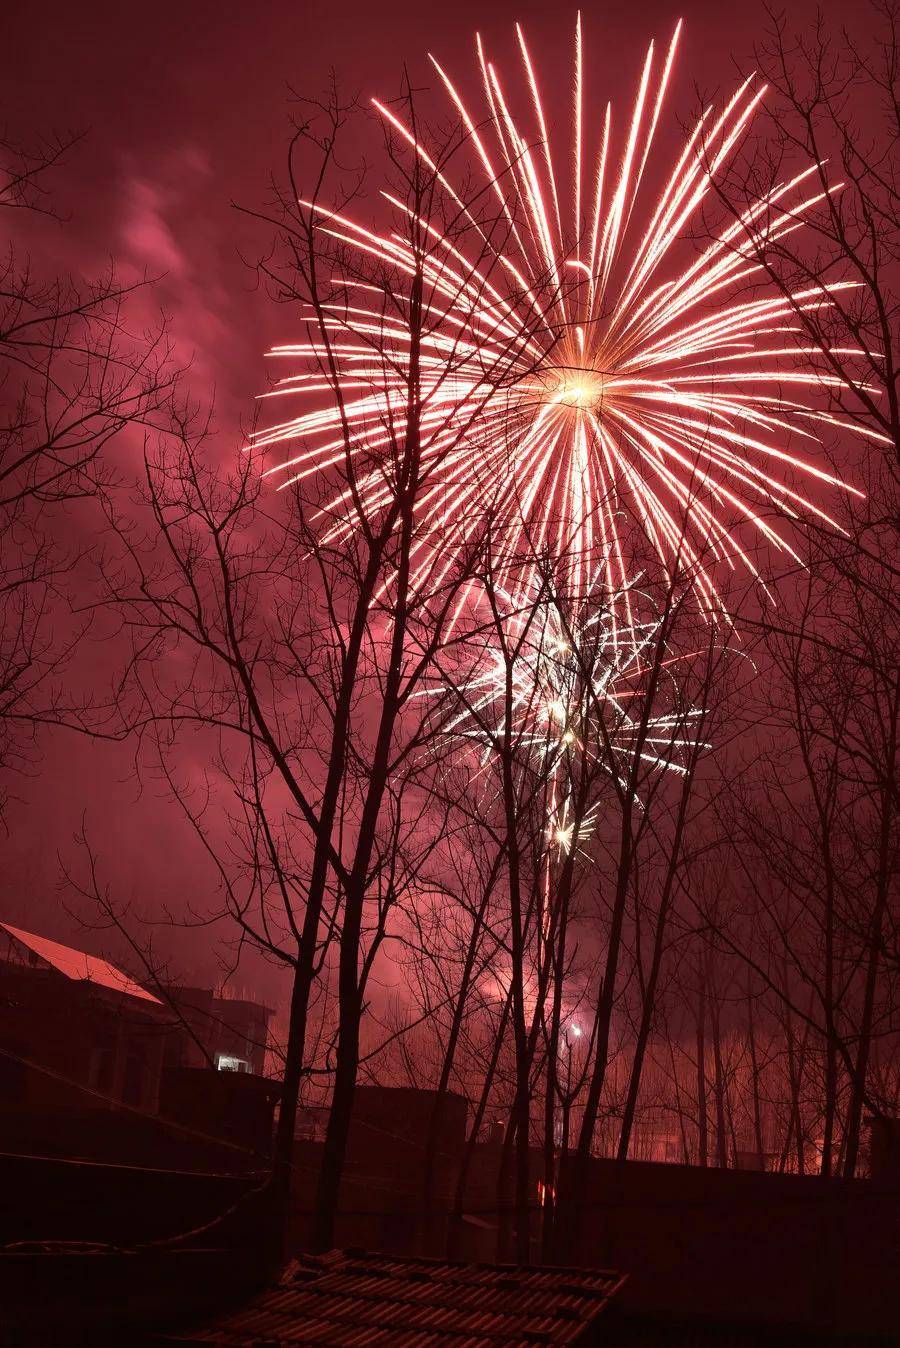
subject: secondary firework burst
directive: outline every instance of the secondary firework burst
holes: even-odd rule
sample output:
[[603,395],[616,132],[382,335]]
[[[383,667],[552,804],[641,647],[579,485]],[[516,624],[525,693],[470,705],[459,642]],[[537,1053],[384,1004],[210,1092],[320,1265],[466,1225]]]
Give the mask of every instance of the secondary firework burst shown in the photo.
[[[627,791],[636,758],[644,772],[685,772],[685,760],[697,745],[703,710],[680,706],[674,674],[680,659],[667,654],[662,664],[673,694],[666,711],[649,716],[640,705],[649,666],[660,658],[656,648],[664,620],[656,615],[634,623],[633,640],[622,641],[623,614],[627,604],[646,615],[654,612],[650,596],[641,593],[636,582],[609,596],[606,563],[599,564],[589,580],[585,594],[576,602],[562,595],[537,571],[515,596],[498,590],[474,657],[470,639],[441,684],[426,689],[421,696],[440,699],[443,734],[473,747],[487,781],[504,754],[514,761],[516,775],[530,773],[546,813],[549,850],[565,853],[590,838],[599,815],[596,803],[578,807],[580,768],[587,767],[588,802],[597,801],[596,779],[607,776]],[[458,709],[446,715],[448,687]],[[656,692],[661,705],[666,696],[664,682]]]
[[[754,540],[799,560],[784,522],[810,515],[834,524],[813,495],[844,485],[822,467],[818,432],[843,421],[824,409],[822,393],[837,382],[800,343],[797,310],[827,306],[841,283],[785,295],[766,289],[754,246],[763,235],[770,244],[799,227],[823,196],[815,164],[775,187],[688,256],[683,239],[695,231],[765,92],[747,80],[722,107],[705,109],[667,167],[654,149],[672,77],[681,24],[662,56],[650,45],[630,114],[619,131],[611,109],[588,94],[580,17],[576,25],[571,126],[558,142],[550,134],[535,63],[517,26],[520,68],[516,101],[529,111],[514,115],[512,94],[478,38],[479,101],[470,104],[438,60],[431,64],[462,128],[456,153],[441,153],[414,132],[412,119],[373,99],[388,131],[433,184],[429,213],[384,192],[394,223],[383,229],[305,202],[317,228],[361,262],[333,279],[339,297],[308,317],[308,339],[275,348],[271,355],[299,366],[266,395],[301,400],[302,407],[258,436],[257,444],[291,447],[274,471],[291,480],[353,466],[353,492],[341,481],[322,516],[331,538],[352,532],[355,508],[376,512],[388,501],[391,448],[404,432],[411,399],[420,410],[421,455],[414,580],[440,582],[474,517],[488,513],[510,585],[523,557],[546,552],[571,558],[570,590],[583,595],[598,556],[607,558],[607,591],[628,594],[630,537],[643,538],[667,575],[686,574],[706,615],[721,615],[721,571],[743,569],[764,583],[753,559]],[[392,307],[384,303],[385,283],[360,280],[362,260],[393,279]],[[412,323],[412,292],[421,302],[421,324]]]

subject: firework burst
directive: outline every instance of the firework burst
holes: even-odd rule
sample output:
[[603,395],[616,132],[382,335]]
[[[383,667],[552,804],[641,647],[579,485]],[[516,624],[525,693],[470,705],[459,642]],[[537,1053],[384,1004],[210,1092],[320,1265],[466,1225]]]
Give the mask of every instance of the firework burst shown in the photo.
[[[405,425],[414,380],[422,449],[414,580],[441,580],[474,517],[490,513],[508,584],[540,552],[570,559],[570,593],[584,596],[599,555],[605,557],[607,593],[624,596],[625,621],[634,626],[629,597],[630,520],[667,575],[686,575],[706,615],[722,614],[718,572],[742,568],[762,582],[752,556],[754,538],[800,560],[777,521],[812,515],[833,524],[809,490],[843,485],[817,463],[821,424],[844,425],[822,407],[821,391],[836,382],[800,344],[797,310],[829,305],[829,291],[815,287],[787,296],[766,289],[754,246],[797,230],[822,196],[815,164],[777,186],[688,255],[684,249],[765,93],[745,81],[723,107],[705,109],[668,168],[652,153],[671,80],[681,25],[662,56],[650,45],[633,106],[620,131],[609,105],[597,107],[587,96],[580,17],[576,25],[571,129],[554,144],[526,38],[518,27],[519,90],[529,112],[514,117],[511,97],[478,38],[479,104],[470,106],[441,64],[430,60],[463,130],[455,154],[441,154],[411,130],[412,120],[373,99],[390,133],[432,180],[429,212],[385,193],[397,226],[382,231],[306,202],[320,231],[412,289],[418,277],[424,321],[416,331],[414,376],[409,303],[386,315],[382,291],[353,275],[334,278],[340,298],[309,318],[308,340],[278,347],[271,354],[299,365],[268,394],[302,400],[302,409],[260,434],[257,444],[291,446],[277,471],[291,481],[353,462],[354,494],[376,512],[391,496],[384,465]],[[323,516],[333,539],[353,531],[351,491],[338,486]]]
[[[454,668],[447,681],[460,707],[443,726],[444,733],[474,747],[483,770],[505,752],[514,758],[521,774],[532,770],[545,800],[549,849],[564,853],[590,838],[598,817],[598,807],[581,808],[575,803],[581,759],[590,777],[608,776],[626,791],[636,757],[648,772],[685,771],[684,762],[696,744],[696,728],[703,716],[701,709],[676,707],[648,717],[640,708],[643,685],[663,623],[657,616],[634,624],[634,640],[621,640],[622,614],[627,602],[647,614],[653,608],[648,596],[640,594],[635,584],[608,597],[606,564],[597,567],[581,600],[573,606],[532,576],[528,589],[514,596],[497,591],[485,644],[462,674]],[[424,689],[423,696],[445,698],[445,686]],[[665,660],[666,674],[673,674],[677,656]],[[588,793],[592,801],[597,792],[592,785]]]

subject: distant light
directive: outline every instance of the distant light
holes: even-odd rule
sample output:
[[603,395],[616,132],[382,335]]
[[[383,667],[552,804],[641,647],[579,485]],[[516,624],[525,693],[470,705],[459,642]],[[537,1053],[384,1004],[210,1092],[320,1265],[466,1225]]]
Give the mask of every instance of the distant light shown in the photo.
[[577,1038],[582,1036],[582,1032],[581,1027],[577,1024],[573,1024],[571,1028],[573,1036]]

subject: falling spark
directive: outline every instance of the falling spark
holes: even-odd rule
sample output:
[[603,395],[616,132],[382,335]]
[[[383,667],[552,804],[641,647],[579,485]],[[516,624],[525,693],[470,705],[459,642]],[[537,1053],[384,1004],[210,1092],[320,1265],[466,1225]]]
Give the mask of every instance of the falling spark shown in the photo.
[[[392,448],[405,431],[412,385],[420,412],[421,474],[412,580],[439,584],[477,517],[491,517],[505,584],[541,552],[571,559],[570,593],[584,596],[598,556],[605,557],[607,592],[624,594],[636,565],[629,519],[668,577],[687,577],[703,612],[713,620],[724,613],[719,572],[743,570],[767,587],[751,555],[753,539],[801,561],[773,517],[795,522],[808,515],[838,527],[808,493],[818,486],[851,488],[820,466],[818,431],[824,426],[856,429],[822,407],[821,394],[840,385],[801,344],[798,311],[824,309],[848,281],[783,293],[767,288],[755,249],[795,231],[824,196],[815,163],[776,186],[687,257],[683,247],[766,92],[745,80],[722,109],[705,109],[667,172],[650,158],[672,75],[681,23],[662,58],[651,43],[625,130],[617,135],[611,105],[598,110],[587,95],[581,17],[576,26],[571,134],[564,154],[550,135],[537,72],[521,29],[516,30],[529,114],[518,121],[497,67],[477,40],[482,105],[473,111],[437,59],[431,62],[466,135],[457,156],[438,155],[395,111],[373,100],[390,133],[432,175],[436,204],[424,215],[385,191],[400,227],[383,231],[306,201],[318,230],[398,281],[391,313],[384,312],[385,286],[360,280],[361,268],[333,277],[339,296],[308,319],[309,340],[276,347],[271,355],[299,366],[266,396],[303,399],[303,409],[259,434],[256,444],[291,446],[284,461],[271,469],[291,480],[352,467],[353,487],[338,488],[322,514],[328,539],[349,538],[357,526],[354,501],[375,514],[390,501]],[[413,368],[412,282],[421,278],[423,322],[415,343],[418,375]],[[484,182],[474,195],[470,179],[473,166]],[[808,447],[802,456],[787,446],[794,439]]]

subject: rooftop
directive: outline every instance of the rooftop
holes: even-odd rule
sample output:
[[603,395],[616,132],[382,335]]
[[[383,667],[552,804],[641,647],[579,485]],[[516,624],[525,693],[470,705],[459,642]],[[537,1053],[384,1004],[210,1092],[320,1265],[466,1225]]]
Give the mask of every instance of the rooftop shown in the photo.
[[0,927],[12,938],[66,977],[73,981],[84,981],[161,1006],[158,999],[119,969],[104,959],[23,930],[6,923],[0,922]]

